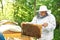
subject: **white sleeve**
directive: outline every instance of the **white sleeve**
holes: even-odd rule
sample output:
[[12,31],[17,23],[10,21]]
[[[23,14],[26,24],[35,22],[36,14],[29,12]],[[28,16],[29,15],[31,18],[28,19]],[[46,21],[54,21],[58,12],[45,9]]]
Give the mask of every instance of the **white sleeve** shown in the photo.
[[37,21],[36,15],[31,22],[32,23],[36,23]]
[[50,16],[48,23],[47,21],[48,25],[48,26],[44,28],[43,29],[49,32],[49,31],[53,31],[56,27],[56,21],[54,16],[52,16],[51,18]]

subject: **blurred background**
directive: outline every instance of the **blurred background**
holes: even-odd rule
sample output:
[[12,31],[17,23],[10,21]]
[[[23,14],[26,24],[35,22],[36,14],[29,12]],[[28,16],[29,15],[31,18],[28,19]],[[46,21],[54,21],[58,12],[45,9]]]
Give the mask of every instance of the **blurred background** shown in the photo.
[[60,33],[59,35],[60,31],[60,0],[0,0],[0,20],[6,20],[4,19],[9,20],[10,20],[14,22],[14,21],[19,23],[20,26],[21,22],[24,22],[22,21],[27,22],[28,20],[28,22],[32,21],[33,17],[35,16],[37,11],[38,11],[40,6],[42,5],[46,5],[48,8],[49,9],[51,10],[53,15],[56,17],[56,21],[57,25],[55,30],[54,39],[55,40],[60,40]]

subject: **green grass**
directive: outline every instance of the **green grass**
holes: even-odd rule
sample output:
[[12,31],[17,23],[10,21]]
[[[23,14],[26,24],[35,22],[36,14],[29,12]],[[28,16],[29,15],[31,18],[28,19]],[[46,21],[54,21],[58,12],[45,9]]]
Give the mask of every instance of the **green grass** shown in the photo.
[[54,35],[54,39],[52,40],[60,40],[60,34],[59,29],[55,29]]

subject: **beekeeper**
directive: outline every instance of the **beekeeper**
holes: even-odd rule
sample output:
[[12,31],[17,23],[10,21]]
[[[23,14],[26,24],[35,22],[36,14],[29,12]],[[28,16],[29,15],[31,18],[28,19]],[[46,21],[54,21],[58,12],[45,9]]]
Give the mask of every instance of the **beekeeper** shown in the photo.
[[52,40],[54,36],[54,30],[56,27],[56,22],[55,18],[51,13],[51,11],[47,9],[47,7],[43,5],[44,6],[40,6],[39,10],[36,16],[33,18],[32,23],[37,24],[41,24],[42,25],[42,29],[41,38],[37,39],[38,40]]

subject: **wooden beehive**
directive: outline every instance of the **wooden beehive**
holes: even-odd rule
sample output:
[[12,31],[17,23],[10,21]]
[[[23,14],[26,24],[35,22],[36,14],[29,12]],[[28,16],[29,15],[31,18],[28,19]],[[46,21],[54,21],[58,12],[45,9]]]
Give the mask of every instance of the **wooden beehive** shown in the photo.
[[30,37],[26,36],[22,36],[22,34],[18,32],[17,34],[17,32],[13,32],[8,30],[9,31],[5,31],[3,34],[6,40],[7,40],[8,36],[10,38],[19,38],[21,40],[31,40]]
[[41,32],[42,26],[37,24],[32,24],[25,23],[21,24],[23,32],[21,33],[24,35],[32,37],[40,38],[41,36]]

